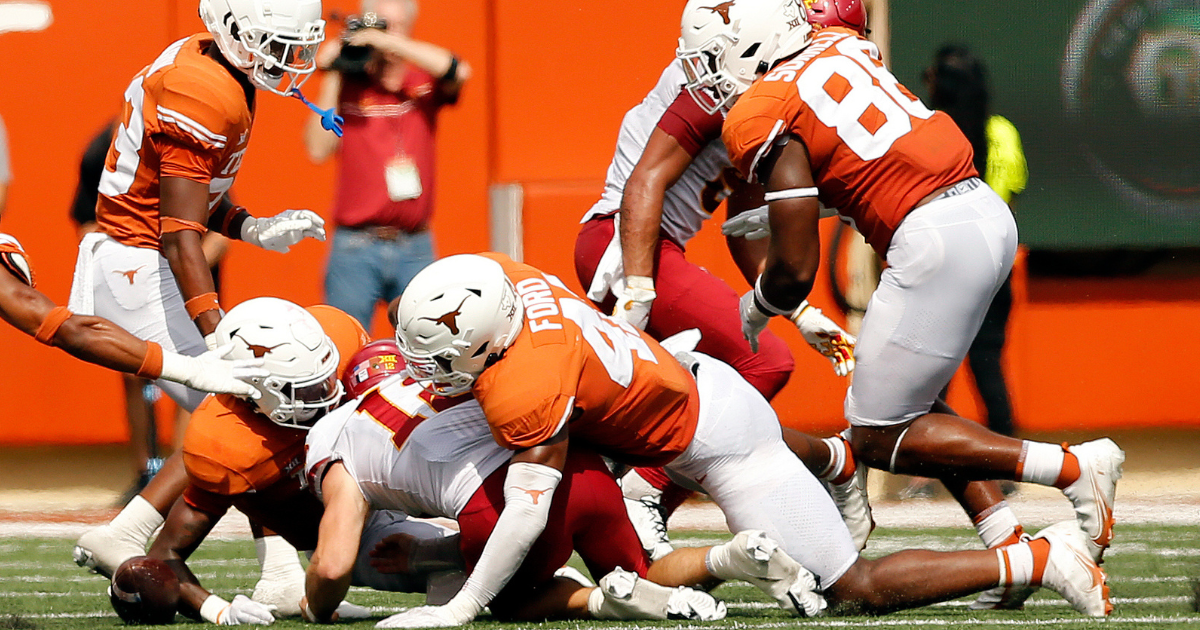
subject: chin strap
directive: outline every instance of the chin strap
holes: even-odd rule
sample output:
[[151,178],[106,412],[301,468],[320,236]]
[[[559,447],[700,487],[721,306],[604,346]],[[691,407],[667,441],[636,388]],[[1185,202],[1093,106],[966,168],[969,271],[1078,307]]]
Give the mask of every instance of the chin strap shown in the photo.
[[343,136],[343,132],[344,118],[336,114],[335,109],[324,109],[319,107],[305,98],[299,88],[294,88],[290,91],[290,95],[298,99],[321,117],[321,122],[323,129],[331,131],[339,138]]

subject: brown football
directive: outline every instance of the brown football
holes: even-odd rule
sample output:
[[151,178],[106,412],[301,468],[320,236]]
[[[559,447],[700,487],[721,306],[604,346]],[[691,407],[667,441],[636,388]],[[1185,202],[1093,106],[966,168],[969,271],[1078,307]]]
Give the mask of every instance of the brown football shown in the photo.
[[144,556],[137,556],[123,562],[114,573],[109,589],[110,601],[119,617],[128,624],[147,625],[169,624],[173,622],[180,595],[180,582],[172,570],[164,561]]

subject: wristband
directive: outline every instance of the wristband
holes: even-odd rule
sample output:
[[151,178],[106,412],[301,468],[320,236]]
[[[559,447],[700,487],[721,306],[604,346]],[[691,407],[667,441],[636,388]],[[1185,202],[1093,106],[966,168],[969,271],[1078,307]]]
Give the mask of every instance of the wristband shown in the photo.
[[762,293],[761,280],[763,275],[760,275],[756,281],[754,289],[754,302],[756,307],[765,314],[774,315],[790,316],[794,309],[782,309],[775,306],[766,300]]
[[218,310],[220,308],[216,292],[208,292],[192,298],[185,302],[185,308],[191,320],[195,320],[200,314],[213,310]]
[[230,604],[214,594],[210,594],[203,603],[200,609],[200,616],[206,621],[219,626],[222,613],[226,611]]
[[440,80],[442,82],[452,82],[457,79],[459,63],[457,56],[452,55],[450,64],[447,70]]
[[241,240],[241,227],[251,216],[246,208],[239,206],[235,206],[226,213],[221,226],[220,232],[232,239]]
[[805,188],[796,188],[779,191],[766,192],[763,199],[768,202],[797,198],[817,197],[819,192],[816,187],[807,187]]
[[207,231],[207,227],[197,222],[169,216],[160,216],[160,234],[164,234],[183,231],[194,231],[202,235]]
[[35,334],[36,341],[46,345],[50,345],[54,337],[60,328],[72,315],[67,307],[59,306],[50,311],[40,325]]
[[152,341],[148,341],[146,354],[141,365],[136,373],[137,376],[151,380],[156,380],[161,376],[163,367],[163,350],[160,344]]
[[633,290],[642,290],[654,292],[655,290],[655,284],[652,277],[644,276],[626,276],[626,288]]
[[789,318],[793,323],[799,326],[799,320],[801,316],[805,310],[811,307],[811,305],[805,299],[791,314]]

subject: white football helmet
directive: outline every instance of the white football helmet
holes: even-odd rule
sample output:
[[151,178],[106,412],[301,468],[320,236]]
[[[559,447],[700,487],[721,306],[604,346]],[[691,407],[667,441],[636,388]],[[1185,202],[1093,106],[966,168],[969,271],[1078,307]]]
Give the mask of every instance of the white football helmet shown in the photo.
[[[301,86],[314,71],[317,48],[324,39],[325,20],[321,19],[322,6],[320,0],[200,0],[198,13],[223,55],[229,63],[245,72],[256,87],[286,96]],[[284,74],[290,79],[282,89]]]
[[681,22],[681,35],[676,55],[683,63],[688,80],[686,88],[703,110],[710,114],[731,107],[736,98],[776,62],[801,50],[810,43],[812,29],[802,0],[688,0]]
[[253,401],[262,413],[278,424],[304,430],[339,403],[343,392],[337,373],[340,353],[314,317],[298,305],[278,298],[261,297],[245,301],[232,308],[219,323],[215,332],[219,347],[233,342],[234,348],[227,359],[263,359],[270,376],[250,380],[250,384],[261,392],[261,397]]
[[396,339],[411,376],[439,395],[450,396],[468,391],[477,377],[515,341],[523,322],[523,308],[513,285],[498,262],[478,255],[455,255],[433,262],[415,276],[404,291],[398,305]]

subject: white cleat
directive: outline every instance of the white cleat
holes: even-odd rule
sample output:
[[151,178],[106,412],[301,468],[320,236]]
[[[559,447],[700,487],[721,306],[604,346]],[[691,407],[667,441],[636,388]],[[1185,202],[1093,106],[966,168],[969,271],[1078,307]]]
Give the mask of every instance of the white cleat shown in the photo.
[[115,532],[110,525],[102,525],[85,532],[77,541],[72,553],[75,563],[105,577],[111,578],[112,574],[126,559],[146,554],[145,541],[138,541]]
[[737,577],[754,585],[776,601],[781,608],[801,617],[812,617],[820,615],[827,606],[825,599],[818,593],[815,576],[784,552],[777,543],[760,530],[747,530],[738,533],[729,544],[730,568],[738,573]]
[[[822,440],[831,449],[834,463],[821,479],[839,511],[847,527],[858,550],[865,548],[867,540],[875,527],[867,492],[867,467],[857,465],[850,451],[849,442],[842,433]],[[838,478],[846,478],[843,483],[833,483]]]
[[600,579],[598,586],[604,598],[603,618],[626,620],[669,620],[715,621],[726,617],[726,605],[707,593],[686,587],[668,588],[641,578],[635,573],[618,568]]
[[665,508],[656,500],[648,496],[639,500],[624,498],[625,505],[629,518],[642,545],[652,562],[662,558],[674,550],[667,533]]
[[1079,525],[1087,536],[1087,548],[1093,560],[1099,563],[1105,550],[1112,541],[1114,520],[1113,511],[1117,481],[1121,478],[1125,454],[1110,438],[1096,440],[1068,447],[1068,451],[1077,457],[1081,474],[1077,481],[1065,488],[1063,492],[1074,506]]
[[1113,608],[1109,598],[1109,590],[1104,572],[1092,558],[1086,544],[1087,535],[1074,520],[1057,523],[1044,529],[1033,538],[1050,541],[1049,559],[1043,574],[1042,585],[1059,593],[1079,612],[1094,617],[1103,617],[1109,615]]
[[1022,610],[1026,600],[1039,589],[1031,585],[1015,586],[1000,586],[981,592],[968,608],[972,610]]

